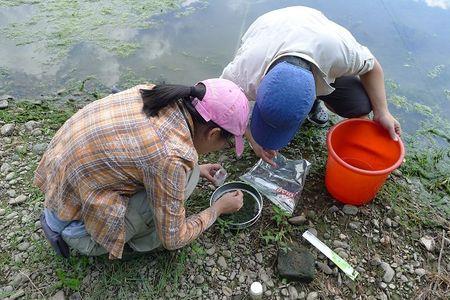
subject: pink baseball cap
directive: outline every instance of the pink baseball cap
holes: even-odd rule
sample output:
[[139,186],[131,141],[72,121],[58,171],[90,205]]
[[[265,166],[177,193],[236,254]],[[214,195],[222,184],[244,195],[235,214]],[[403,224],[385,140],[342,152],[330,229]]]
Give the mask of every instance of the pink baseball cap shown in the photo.
[[241,156],[243,152],[244,146],[243,136],[246,130],[248,124],[249,110],[248,100],[242,90],[233,82],[225,79],[214,78],[198,82],[205,85],[206,89],[206,92],[202,100],[196,99],[192,102],[195,108],[205,121],[212,121],[222,128],[233,134],[235,138],[235,148],[237,156]]

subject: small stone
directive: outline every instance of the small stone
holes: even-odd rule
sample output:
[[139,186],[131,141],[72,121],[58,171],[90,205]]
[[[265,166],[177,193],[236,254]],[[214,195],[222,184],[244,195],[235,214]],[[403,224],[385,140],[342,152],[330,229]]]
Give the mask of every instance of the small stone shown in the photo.
[[390,218],[386,218],[384,221],[384,223],[387,227],[391,227],[392,225],[392,220]]
[[359,222],[350,222],[349,225],[350,228],[354,230],[359,229],[361,225],[361,223]]
[[344,205],[343,209],[342,210],[345,214],[350,215],[356,215],[358,212],[358,207],[351,205]]
[[40,144],[35,144],[32,149],[33,153],[35,153],[37,155],[42,155],[46,150],[48,146],[48,144],[46,143],[38,143]]
[[312,219],[314,219],[316,215],[316,212],[313,210],[308,210],[306,214],[307,218]]
[[40,126],[40,123],[36,121],[29,121],[24,124],[24,128],[29,132],[33,132],[32,131]]
[[20,289],[8,298],[10,300],[14,300],[19,298],[25,295],[25,291],[21,289]]
[[391,283],[391,284],[388,285],[390,289],[394,289],[397,287],[395,285]]
[[26,276],[24,274],[20,273],[18,273],[9,284],[13,287],[17,287],[19,286],[27,280]]
[[16,197],[16,191],[14,190],[9,190],[8,189],[7,194],[10,198],[12,198]]
[[222,253],[222,255],[226,258],[231,258],[232,256],[232,254],[230,250],[224,250]]
[[20,204],[26,201],[27,199],[28,198],[24,195],[20,195],[7,203],[11,204],[9,205],[15,205]]
[[233,293],[232,294],[232,290],[229,287],[225,286],[222,287],[222,292],[223,292],[225,296],[230,297],[231,297]]
[[223,275],[218,275],[218,278],[223,281],[226,281],[227,279],[228,278]]
[[0,95],[0,100],[14,100],[14,97],[10,95],[6,94],[1,96]]
[[259,264],[263,263],[263,257],[262,253],[257,253],[255,256],[258,263],[261,263]]
[[0,208],[0,216],[4,215],[5,214],[6,210],[2,208]]
[[199,285],[205,282],[205,280],[203,276],[202,275],[198,275],[194,277],[194,282],[198,285]]
[[1,127],[0,132],[2,136],[11,136],[15,128],[15,124],[6,124]]
[[290,299],[298,299],[298,293],[297,289],[293,286],[289,286],[288,288],[289,296]]
[[420,241],[425,247],[429,252],[433,252],[435,248],[435,242],[433,238],[429,236],[425,236],[421,238],[420,237]]
[[50,300],[65,300],[65,295],[63,290],[61,290],[59,291],[50,298]]
[[297,299],[305,299],[306,295],[307,294],[303,291],[301,292],[300,292]]
[[215,247],[212,247],[206,250],[206,254],[209,254],[207,255],[212,256],[215,252]]
[[327,210],[331,213],[334,213],[339,211],[339,209],[336,205],[334,205],[332,206]]
[[205,264],[207,265],[205,266],[211,267],[215,265],[215,263],[213,259],[208,259]]
[[387,284],[384,282],[380,282],[379,285],[381,289],[386,289],[387,288]]
[[383,276],[383,281],[387,283],[390,283],[394,277],[395,276],[395,272],[389,264],[384,262],[381,262],[380,266],[385,272]]
[[3,173],[7,173],[11,170],[11,166],[7,163],[5,161],[5,164],[4,162],[0,168],[0,172]]
[[4,109],[8,107],[9,103],[8,104],[8,100],[4,99],[2,100],[0,100],[0,109]]
[[295,225],[301,225],[305,223],[306,222],[306,218],[302,213],[302,215],[289,218],[288,221],[290,224]]
[[414,272],[414,273],[420,277],[426,274],[426,270],[422,268],[417,268],[419,269],[415,269]]
[[17,249],[20,251],[25,251],[30,247],[30,243],[26,242],[24,242],[20,244],[17,247]]
[[315,236],[317,236],[318,233],[316,229],[314,228],[309,228],[308,231]]
[[306,299],[309,300],[313,300],[318,299],[319,295],[318,292],[317,292],[313,291],[315,292],[311,292],[308,294]]
[[286,297],[290,296],[289,295],[289,293],[288,289],[284,288],[282,289],[281,290],[281,294]]
[[319,269],[324,273],[328,275],[331,275],[333,272],[330,267],[326,264],[321,262],[318,262],[316,263]]
[[227,264],[225,258],[222,256],[219,257],[217,262],[220,267],[224,269],[227,269]]

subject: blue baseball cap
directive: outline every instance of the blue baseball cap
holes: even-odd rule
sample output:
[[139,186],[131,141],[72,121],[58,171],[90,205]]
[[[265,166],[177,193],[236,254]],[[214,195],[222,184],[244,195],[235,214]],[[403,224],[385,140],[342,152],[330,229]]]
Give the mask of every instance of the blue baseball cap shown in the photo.
[[315,100],[315,84],[313,76],[310,71],[298,66],[285,62],[281,62],[271,69],[263,78],[257,90],[256,101],[252,114],[250,129],[253,137],[257,143],[265,149],[278,150],[286,146],[293,138],[310,111]]

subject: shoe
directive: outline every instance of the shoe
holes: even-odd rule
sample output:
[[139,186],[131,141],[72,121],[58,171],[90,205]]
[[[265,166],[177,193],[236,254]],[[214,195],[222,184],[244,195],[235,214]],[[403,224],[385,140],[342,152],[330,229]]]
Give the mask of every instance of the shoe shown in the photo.
[[328,113],[322,105],[320,100],[316,100],[314,103],[312,108],[307,117],[308,121],[312,123],[317,126],[322,127],[326,126],[329,120],[329,116]]

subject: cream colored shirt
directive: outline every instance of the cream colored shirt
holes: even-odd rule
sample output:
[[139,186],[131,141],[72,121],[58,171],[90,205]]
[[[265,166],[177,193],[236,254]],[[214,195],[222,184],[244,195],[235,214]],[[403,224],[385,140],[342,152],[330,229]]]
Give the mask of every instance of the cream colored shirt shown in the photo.
[[361,75],[371,70],[374,65],[374,56],[367,48],[359,44],[349,31],[325,17],[320,11],[311,8],[300,6],[294,6],[272,11],[261,16],[251,25],[243,37],[239,48],[233,61],[229,63],[222,73],[222,78],[228,79],[234,82],[242,88],[250,100],[255,100],[257,87],[273,61],[283,56],[291,55],[300,57],[312,63],[312,72],[315,79],[317,96],[326,95],[334,91],[330,84],[334,82],[336,78],[349,75]]

